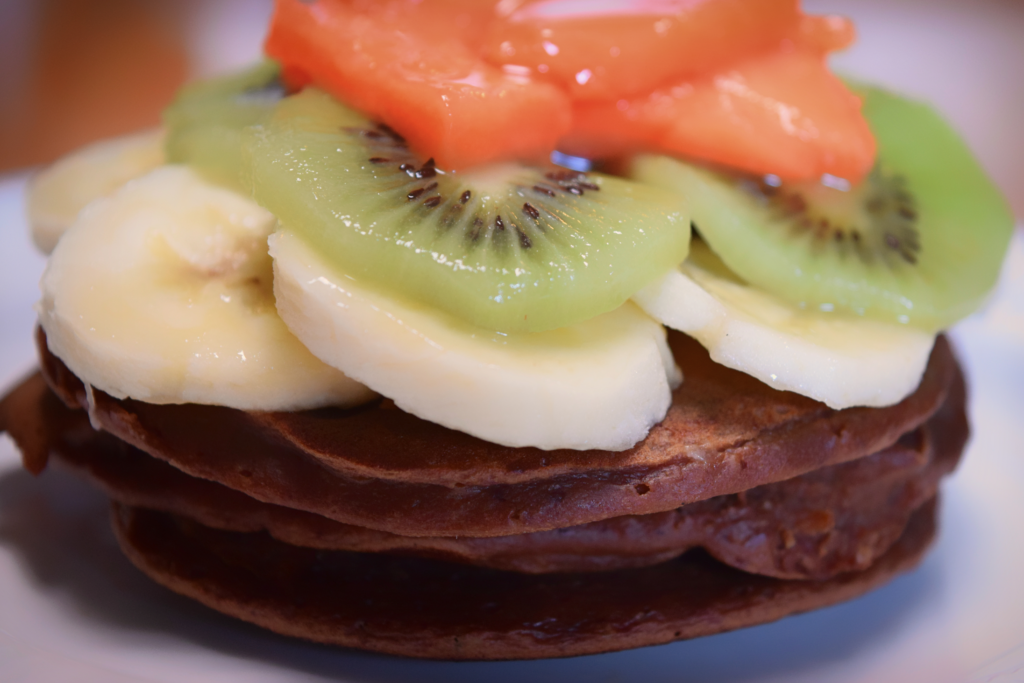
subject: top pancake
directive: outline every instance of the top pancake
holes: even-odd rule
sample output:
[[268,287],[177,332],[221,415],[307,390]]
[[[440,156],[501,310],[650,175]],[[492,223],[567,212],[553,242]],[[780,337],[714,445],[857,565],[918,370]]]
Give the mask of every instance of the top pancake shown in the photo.
[[[959,369],[944,338],[938,340],[919,390],[900,403],[886,408],[858,408],[836,411],[805,397],[775,390],[746,375],[712,363],[700,345],[674,332],[669,341],[686,375],[666,418],[646,439],[628,452],[548,451],[502,447],[415,418],[384,402],[351,411],[325,410],[302,413],[249,413],[215,406],[156,406],[95,393],[90,412],[94,421],[118,437],[192,475],[216,481],[264,501],[319,514],[341,522],[409,536],[498,536],[557,528],[625,515],[658,512],[726,493],[734,493],[877,452],[926,420],[942,403]],[[41,343],[44,374],[58,393],[71,404],[89,407],[83,386]]]

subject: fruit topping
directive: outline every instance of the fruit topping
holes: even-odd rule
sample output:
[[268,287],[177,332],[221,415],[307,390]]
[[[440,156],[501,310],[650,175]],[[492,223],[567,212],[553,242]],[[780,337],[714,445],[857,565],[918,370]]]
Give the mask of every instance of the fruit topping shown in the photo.
[[290,333],[277,314],[272,289],[272,265],[267,250],[267,237],[277,224],[272,215],[244,197],[206,183],[187,167],[166,165],[88,206],[56,246],[41,282],[42,299],[37,310],[51,350],[85,383],[119,398],[128,397],[152,403],[206,403],[252,410],[293,410],[330,405],[354,405],[372,398],[370,390],[320,362]]
[[461,2],[417,3],[406,1],[348,3],[330,0],[309,3],[298,0],[279,0],[264,50],[285,66],[288,77],[300,84],[312,83],[331,92],[341,100],[398,130],[414,150],[448,168],[461,168],[500,160],[545,159],[571,124],[569,96],[551,84],[534,81],[522,69],[504,68],[485,63],[466,41],[489,11],[490,4]]
[[45,253],[51,252],[64,232],[72,225],[81,211],[92,201],[108,195],[133,178],[143,175],[164,163],[164,135],[162,131],[151,131],[129,136],[98,142],[71,153],[37,175],[28,184],[26,199],[28,217],[35,246]]
[[829,71],[821,54],[810,50],[790,48],[743,62],[708,76],[682,81],[639,97],[611,102],[581,103],[574,110],[574,131],[561,145],[566,152],[582,156],[601,157],[622,154],[638,148],[663,151],[753,173],[773,174],[786,179],[816,179],[827,173],[855,183],[866,175],[874,161],[875,142],[861,111],[861,100]]
[[675,189],[690,200],[695,225],[710,247],[741,279],[800,306],[827,312],[840,310],[884,321],[908,324],[927,331],[940,330],[975,310],[994,285],[1014,223],[1006,203],[962,141],[931,108],[876,89],[864,88],[865,110],[879,144],[879,160],[867,179],[856,187],[831,176],[818,183],[787,183],[776,177],[746,178],[724,175],[663,157],[641,157],[633,164],[634,177]]
[[311,88],[285,100],[265,126],[251,129],[246,145],[253,196],[288,228],[301,236],[339,270],[395,296],[433,306],[479,327],[506,332],[537,331],[567,326],[617,308],[638,290],[683,261],[689,243],[689,215],[679,194],[624,179],[563,169],[504,164],[455,173],[415,154],[396,133],[349,110],[323,92]]
[[284,95],[284,88],[279,78],[279,66],[272,62],[266,61],[239,73],[191,84],[182,89],[173,103],[164,111],[163,121],[167,129],[166,149],[168,162],[189,164],[209,179],[234,189],[239,187],[242,162],[240,157],[242,130],[263,120]]
[[825,53],[846,46],[853,38],[853,28],[845,18],[802,15],[795,0],[651,0],[592,3],[576,0],[479,1],[455,0],[366,2],[279,0],[265,50],[283,65],[284,78],[294,89],[314,85],[397,131],[418,154],[452,170],[493,162],[546,159],[556,148],[584,156],[607,156],[654,149],[759,173],[773,173],[789,179],[811,179],[827,172],[857,182],[871,166],[875,150],[858,101],[826,68]]
[[688,0],[618,0],[596,3],[583,0],[537,0],[518,3],[499,3],[496,9],[501,20],[492,22],[483,45],[484,57],[493,63],[522,66],[567,90],[574,100],[610,100],[650,91],[670,80],[704,73],[772,49],[799,30],[800,15],[797,0],[722,0],[699,2]]
[[507,335],[476,328],[435,309],[391,297],[323,260],[300,236],[283,230],[270,238],[274,264],[274,290],[279,312],[289,327],[316,356],[390,398],[406,412],[497,444],[518,447],[625,450],[646,436],[651,427],[663,419],[671,402],[670,386],[680,379],[662,327],[628,302],[614,311],[577,324],[540,333]]
[[804,310],[739,280],[699,239],[694,239],[688,260],[677,270],[637,293],[633,299],[652,317],[699,340],[717,363],[742,371],[779,390],[792,391],[819,400],[836,409],[858,406],[883,406],[897,403],[915,390],[925,370],[934,341],[933,335],[911,327],[840,314],[827,315],[817,310]]

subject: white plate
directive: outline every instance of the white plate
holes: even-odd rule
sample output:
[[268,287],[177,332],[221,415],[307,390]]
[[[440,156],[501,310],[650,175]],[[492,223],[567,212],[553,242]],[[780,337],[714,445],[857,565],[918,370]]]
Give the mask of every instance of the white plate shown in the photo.
[[[192,682],[349,681],[488,681],[703,682],[1020,681],[1024,667],[1024,271],[1024,241],[1017,235],[1000,290],[985,313],[962,323],[954,337],[970,378],[973,438],[961,469],[944,487],[941,538],[920,569],[859,600],[773,624],[699,640],[615,654],[543,662],[455,664],[411,661],[336,650],[285,639],[221,616],[152,584],[120,556],[107,523],[106,500],[72,478],[55,471],[35,479],[21,470],[10,440],[0,436],[0,681]],[[1020,169],[1019,136],[993,142],[991,108],[1021,104],[1019,80],[1005,63],[1002,78],[988,71],[984,82],[973,81],[964,89],[991,109],[956,100],[934,68],[920,62],[921,50],[960,65],[1007,44],[1004,10],[1021,29],[1020,13],[990,2],[979,25],[977,5],[943,2],[891,10],[879,3],[859,23],[866,47],[839,60],[849,71],[894,85],[914,79],[918,95],[932,92],[1005,184]],[[0,180],[0,388],[32,369],[31,307],[43,261],[30,247],[21,213],[24,176]],[[904,43],[878,42],[878,32]],[[814,9],[835,7],[838,3],[814,2]]]

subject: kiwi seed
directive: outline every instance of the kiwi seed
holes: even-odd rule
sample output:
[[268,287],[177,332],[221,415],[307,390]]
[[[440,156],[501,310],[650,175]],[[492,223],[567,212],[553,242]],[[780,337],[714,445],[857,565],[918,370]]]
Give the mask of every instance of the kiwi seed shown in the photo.
[[433,159],[417,155],[394,129],[368,120],[320,91],[310,88],[282,101],[266,124],[249,129],[245,152],[251,166],[246,175],[253,197],[349,276],[447,312],[476,326],[505,333],[542,331],[566,326],[615,309],[641,288],[680,263],[689,249],[689,217],[685,200],[670,192],[621,178],[551,166],[539,167],[511,163],[459,170],[440,168]]
[[[346,127],[342,129],[345,134],[361,139],[366,148],[369,163],[382,170],[376,174],[388,187],[387,193],[403,194],[406,202],[415,203],[426,209],[442,208],[439,225],[447,230],[459,224],[464,227],[467,244],[482,245],[481,237],[488,236],[490,244],[501,243],[509,235],[514,235],[521,249],[527,250],[535,246],[530,234],[533,230],[523,225],[528,222],[533,229],[541,231],[557,228],[558,214],[565,211],[547,206],[562,196],[582,197],[588,192],[599,192],[601,188],[583,172],[560,169],[538,170],[513,183],[515,191],[527,198],[534,194],[533,203],[528,199],[516,210],[504,217],[485,206],[474,205],[466,214],[464,209],[474,197],[473,189],[464,189],[448,172],[438,169],[434,159],[430,158],[421,165],[414,164],[415,156],[401,136],[384,124],[377,124],[372,127]],[[442,188],[440,178],[452,178]],[[537,181],[527,188],[530,180]]]
[[629,176],[679,192],[690,199],[692,215],[708,245],[738,278],[799,306],[842,315],[856,315],[935,332],[976,310],[995,283],[1013,228],[1013,217],[1004,199],[963,142],[932,108],[876,88],[856,86],[879,150],[874,170],[856,186],[826,175],[819,182],[787,183],[775,177],[747,180],[664,157],[640,155],[629,164]]
[[921,248],[916,201],[903,176],[885,175],[876,167],[860,185],[851,189],[837,189],[816,183],[781,184],[773,176],[740,182],[740,186],[766,206],[770,219],[777,224],[784,224],[794,235],[808,235],[819,241],[818,248],[824,248],[826,243],[846,254],[851,254],[868,264],[878,259],[889,261],[895,258],[913,266],[919,261]]

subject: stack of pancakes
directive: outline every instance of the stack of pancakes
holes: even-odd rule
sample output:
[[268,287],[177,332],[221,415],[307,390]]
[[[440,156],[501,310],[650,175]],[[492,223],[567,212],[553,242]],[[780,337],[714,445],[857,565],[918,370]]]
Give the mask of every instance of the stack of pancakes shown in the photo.
[[664,421],[628,452],[554,451],[499,446],[416,418],[384,400],[352,410],[325,409],[298,413],[250,413],[216,406],[158,405],[116,399],[84,385],[40,342],[41,370],[0,402],[0,426],[18,442],[27,468],[38,473],[53,459],[94,482],[113,498],[113,525],[125,554],[159,583],[226,613],[288,635],[346,646],[417,657],[461,659],[535,658],[593,653],[659,643],[762,623],[857,596],[917,563],[933,535],[937,482],[955,467],[967,437],[964,379],[945,339],[939,337],[919,388],[897,406],[835,410],[805,397],[772,389],[747,375],[716,365],[695,341],[672,331],[669,343],[686,376]]

